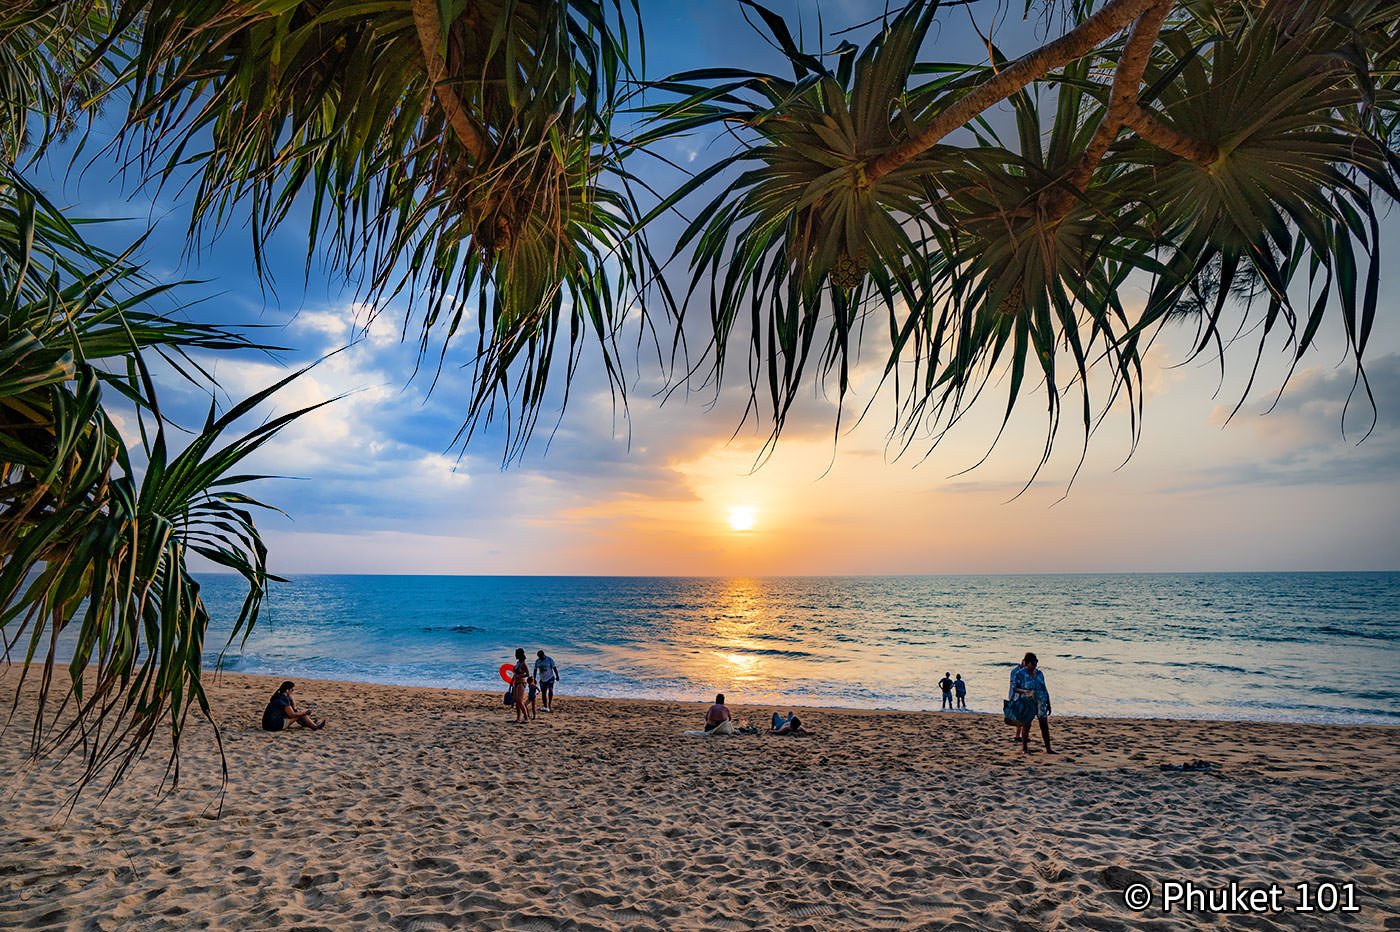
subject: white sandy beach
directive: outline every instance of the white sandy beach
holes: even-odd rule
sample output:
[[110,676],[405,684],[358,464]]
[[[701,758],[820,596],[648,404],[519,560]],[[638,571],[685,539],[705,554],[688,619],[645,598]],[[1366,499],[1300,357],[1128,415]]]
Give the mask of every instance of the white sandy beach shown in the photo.
[[[325,732],[261,733],[257,719],[276,682],[266,677],[224,675],[210,686],[231,772],[220,816],[218,757],[206,726],[186,738],[180,789],[157,802],[165,755],[156,752],[109,798],[90,790],[64,820],[68,770],[25,766],[27,704],[0,741],[0,928],[103,930],[519,929],[543,930],[1400,928],[1400,728],[1080,719],[1051,720],[1060,755],[1022,755],[997,717],[976,715],[810,710],[804,717],[819,733],[812,737],[683,738],[705,705],[563,697],[557,714],[517,727],[494,694],[299,680],[297,696],[332,720]],[[1208,885],[1354,882],[1359,913],[1208,917],[1129,911],[1119,890],[1140,879],[1155,891],[1172,879]],[[1164,773],[1158,765],[1200,758],[1220,764],[1218,773]],[[761,723],[772,712],[730,697],[734,711]]]

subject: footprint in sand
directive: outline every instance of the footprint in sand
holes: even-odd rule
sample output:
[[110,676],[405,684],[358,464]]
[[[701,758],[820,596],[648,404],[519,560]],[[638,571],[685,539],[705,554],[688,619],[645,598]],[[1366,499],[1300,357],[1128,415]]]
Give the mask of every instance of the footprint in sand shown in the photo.
[[753,927],[750,923],[727,917],[713,917],[705,923],[705,927],[722,930],[733,930],[733,932],[747,932]]

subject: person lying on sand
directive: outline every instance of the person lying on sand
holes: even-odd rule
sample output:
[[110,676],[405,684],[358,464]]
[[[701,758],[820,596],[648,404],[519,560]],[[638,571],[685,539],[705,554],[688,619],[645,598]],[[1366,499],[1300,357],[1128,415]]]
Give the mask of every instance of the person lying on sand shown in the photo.
[[788,716],[785,720],[780,713],[774,712],[773,715],[771,733],[799,736],[806,736],[812,734],[802,724],[796,715],[789,711]]
[[704,731],[710,732],[723,723],[730,722],[733,717],[725,704],[725,698],[724,694],[718,694],[713,704],[706,713]]
[[284,729],[289,721],[304,727],[318,730],[325,727],[326,721],[316,721],[310,713],[298,710],[292,697],[294,686],[293,681],[284,681],[272,697],[263,714],[262,729],[268,731],[279,731]]

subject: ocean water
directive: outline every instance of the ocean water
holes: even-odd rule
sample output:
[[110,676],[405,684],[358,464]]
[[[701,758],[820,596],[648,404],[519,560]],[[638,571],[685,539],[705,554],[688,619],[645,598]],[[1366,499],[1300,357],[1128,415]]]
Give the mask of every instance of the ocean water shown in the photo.
[[1000,713],[1011,666],[1029,649],[1039,655],[1057,714],[1400,724],[1400,573],[1291,573],[739,578],[470,577],[305,575],[276,587],[252,636],[221,651],[241,599],[236,577],[206,577],[204,594],[215,620],[207,661],[228,670],[285,676],[503,691],[498,669],[518,648],[547,650],[563,670],[559,695],[705,700],[722,691],[737,705],[936,709],[941,704],[936,684],[945,672],[963,675],[970,710]]

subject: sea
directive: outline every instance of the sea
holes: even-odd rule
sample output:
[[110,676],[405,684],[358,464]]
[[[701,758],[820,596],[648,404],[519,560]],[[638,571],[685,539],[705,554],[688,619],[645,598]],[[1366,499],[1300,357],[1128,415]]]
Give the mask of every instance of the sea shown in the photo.
[[229,643],[229,628],[244,595],[235,576],[205,576],[203,595],[215,620],[206,643],[208,667],[288,678],[315,678],[479,690],[505,690],[499,671],[518,648],[547,651],[561,670],[560,703],[570,695],[707,701],[720,691],[739,706],[938,710],[938,682],[947,673],[965,679],[969,712],[1000,713],[1012,667],[1029,650],[1039,655],[1056,715],[1400,724],[1400,573],[1155,574],[729,578],[305,575],[275,586],[251,635]]

